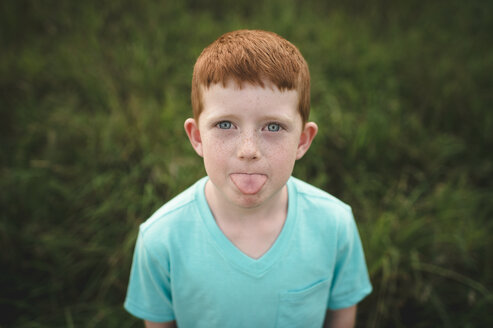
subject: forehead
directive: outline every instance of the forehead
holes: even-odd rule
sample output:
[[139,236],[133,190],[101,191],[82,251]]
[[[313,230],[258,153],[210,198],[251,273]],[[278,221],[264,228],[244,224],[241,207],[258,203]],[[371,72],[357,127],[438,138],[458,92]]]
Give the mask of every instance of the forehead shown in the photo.
[[212,84],[209,88],[203,88],[202,93],[204,107],[201,115],[209,116],[215,114],[237,114],[248,113],[249,115],[262,113],[272,115],[290,116],[294,119],[299,116],[298,111],[299,97],[297,90],[280,90],[274,84],[264,81],[264,86],[256,85],[249,83],[244,83],[240,85],[231,80],[224,84]]

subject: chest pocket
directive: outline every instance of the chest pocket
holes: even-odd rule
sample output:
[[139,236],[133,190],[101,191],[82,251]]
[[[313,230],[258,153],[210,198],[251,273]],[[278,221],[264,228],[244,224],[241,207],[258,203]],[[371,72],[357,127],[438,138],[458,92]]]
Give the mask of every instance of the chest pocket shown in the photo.
[[277,321],[276,327],[283,328],[318,328],[322,327],[326,312],[330,285],[328,279],[324,279],[316,282],[303,289],[285,291],[280,294],[280,298]]

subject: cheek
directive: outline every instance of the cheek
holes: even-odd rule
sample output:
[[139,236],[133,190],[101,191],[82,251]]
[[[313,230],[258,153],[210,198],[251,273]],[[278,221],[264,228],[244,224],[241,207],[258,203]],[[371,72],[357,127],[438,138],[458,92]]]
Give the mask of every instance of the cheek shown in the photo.
[[297,141],[292,138],[265,138],[264,148],[267,153],[278,158],[283,158],[284,160],[288,159],[295,158],[296,154],[297,146],[298,145]]
[[289,171],[293,168],[296,158],[296,154],[297,144],[291,141],[287,142],[284,139],[284,142],[280,142],[268,143],[265,145],[264,152],[265,156],[269,158],[270,165],[277,170],[285,170]]
[[226,162],[229,153],[231,148],[231,142],[228,142],[226,138],[217,138],[207,138],[203,143],[204,161],[206,165],[213,165],[217,166],[222,164]]

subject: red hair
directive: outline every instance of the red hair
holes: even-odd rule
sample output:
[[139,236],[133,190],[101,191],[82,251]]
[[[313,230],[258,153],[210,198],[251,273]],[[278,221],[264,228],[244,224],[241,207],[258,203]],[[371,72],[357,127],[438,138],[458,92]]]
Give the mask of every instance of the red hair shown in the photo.
[[292,43],[272,32],[257,30],[239,30],[224,34],[203,50],[194,67],[192,82],[191,99],[194,117],[197,121],[203,109],[202,91],[214,84],[221,83],[224,87],[230,78],[241,88],[242,84],[246,82],[263,87],[265,79],[272,83],[281,91],[293,89],[297,91],[299,101],[298,108],[303,124],[307,122],[310,109],[310,76],[308,66],[300,52]]

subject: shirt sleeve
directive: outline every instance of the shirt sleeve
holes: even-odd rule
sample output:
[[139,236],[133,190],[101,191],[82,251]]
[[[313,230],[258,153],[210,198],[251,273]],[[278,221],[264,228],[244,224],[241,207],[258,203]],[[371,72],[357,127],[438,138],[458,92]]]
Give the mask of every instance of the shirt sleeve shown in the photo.
[[352,306],[358,303],[372,291],[372,287],[369,278],[362,245],[353,215],[351,210],[348,210],[348,215],[341,222],[338,231],[338,246],[334,273],[332,281],[331,290],[327,306],[330,309],[335,310]]
[[[133,315],[141,319],[156,322],[165,322],[174,320],[169,271],[167,263],[167,253],[161,245],[157,244],[153,244],[146,240],[140,229],[136,244],[124,308]],[[152,250],[160,255],[158,256],[153,256]]]

